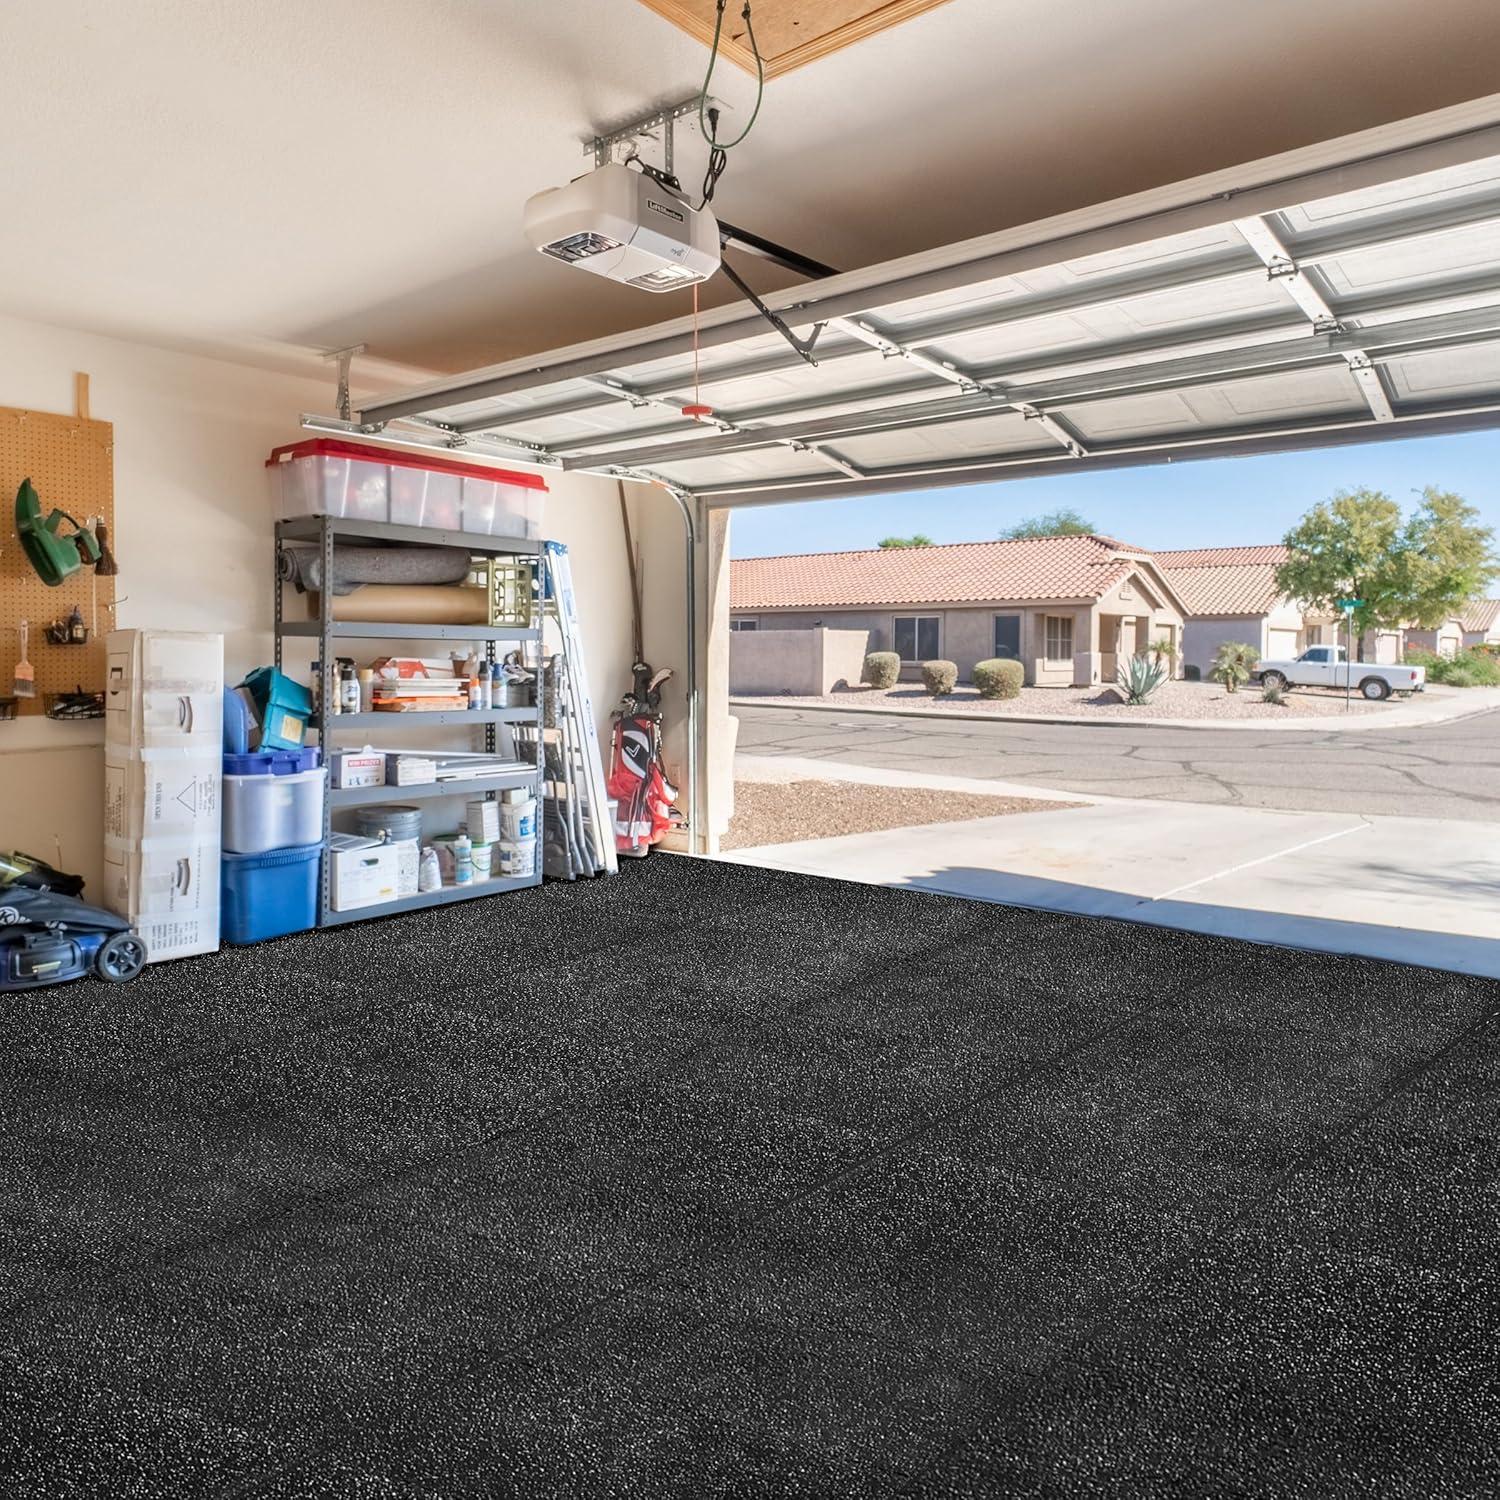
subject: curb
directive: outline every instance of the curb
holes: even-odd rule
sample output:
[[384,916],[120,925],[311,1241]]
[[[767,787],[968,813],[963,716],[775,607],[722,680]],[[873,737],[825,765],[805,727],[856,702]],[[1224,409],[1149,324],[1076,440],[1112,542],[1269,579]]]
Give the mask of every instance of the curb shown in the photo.
[[1146,728],[1199,731],[1213,733],[1226,731],[1328,733],[1348,733],[1381,730],[1419,729],[1457,722],[1500,709],[1500,704],[1484,704],[1441,718],[1400,722],[1345,722],[1335,719],[1304,719],[1280,723],[1251,720],[1206,721],[1177,719],[1092,719],[1082,716],[977,713],[958,710],[887,708],[788,701],[768,697],[728,698],[728,707],[759,707],[817,713],[855,714],[965,723],[1032,724],[1064,725],[1099,730],[1114,728]]

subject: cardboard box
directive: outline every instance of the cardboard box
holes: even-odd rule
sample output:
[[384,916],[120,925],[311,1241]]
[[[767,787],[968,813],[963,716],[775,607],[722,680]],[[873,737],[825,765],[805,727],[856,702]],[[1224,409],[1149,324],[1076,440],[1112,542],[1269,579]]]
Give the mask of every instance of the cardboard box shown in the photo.
[[330,836],[328,855],[330,866],[331,907],[335,910],[345,911],[392,901],[399,895],[399,846],[353,835],[335,833]]
[[139,748],[198,747],[205,753],[218,754],[222,742],[223,644],[222,635],[168,631],[116,630],[107,635],[106,700],[106,740],[112,744]]
[[149,963],[218,950],[220,938],[219,848],[216,834],[212,840],[160,838],[139,840],[109,839],[105,840],[103,905],[128,919],[146,943]]
[[217,905],[209,911],[174,915],[144,914],[134,920],[134,926],[146,944],[149,963],[217,951],[220,945],[220,915]]
[[387,754],[386,771],[386,784],[402,786],[435,784],[437,778],[437,762],[429,757],[404,752]]
[[397,852],[397,894],[401,897],[418,894],[419,887],[420,845],[418,840],[401,840],[387,845]]
[[105,745],[104,835],[121,841],[165,837],[218,839],[220,823],[221,759],[196,748],[166,748],[131,750],[112,743]]
[[335,752],[329,757],[331,785],[342,789],[380,787],[386,784],[386,753],[368,748],[361,750],[347,750]]

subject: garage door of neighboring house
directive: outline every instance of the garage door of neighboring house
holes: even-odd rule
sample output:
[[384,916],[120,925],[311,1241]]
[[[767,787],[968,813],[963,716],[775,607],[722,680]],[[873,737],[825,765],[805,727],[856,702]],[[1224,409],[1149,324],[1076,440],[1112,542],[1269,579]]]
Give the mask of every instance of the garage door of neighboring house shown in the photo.
[[1298,634],[1296,630],[1282,627],[1270,627],[1266,633],[1266,657],[1271,660],[1285,660],[1294,658],[1298,653]]

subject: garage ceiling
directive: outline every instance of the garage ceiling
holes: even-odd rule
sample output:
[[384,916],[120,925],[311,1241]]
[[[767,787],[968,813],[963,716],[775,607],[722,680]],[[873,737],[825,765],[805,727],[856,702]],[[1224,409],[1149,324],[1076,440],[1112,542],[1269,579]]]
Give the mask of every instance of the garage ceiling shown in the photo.
[[[701,87],[706,47],[635,0],[133,0],[10,0],[0,48],[0,135],[6,147],[0,314],[276,364],[276,350],[367,345],[371,354],[430,371],[454,371],[648,325],[687,307],[563,270],[530,250],[520,228],[523,201],[585,169],[584,140]],[[1191,0],[1071,0],[1064,17],[1023,0],[952,0],[772,81],[753,135],[737,150],[716,200],[727,218],[847,271],[1475,98],[1496,88],[1500,8],[1491,0],[1263,0],[1237,5]],[[737,67],[720,67],[713,81],[734,125],[747,119],[755,82]],[[677,135],[685,182],[702,178],[702,144],[688,128]],[[765,266],[750,269],[763,290],[795,279]],[[707,303],[733,293],[710,285]]]
[[[1043,225],[874,270],[803,285],[772,300],[800,335],[817,334],[814,368],[748,309],[722,311],[703,321],[701,367],[695,381],[691,330],[679,321],[628,341],[607,341],[473,374],[370,404],[360,418],[374,425],[415,418],[440,434],[484,442],[563,468],[655,479],[720,504],[822,497],[1463,428],[1500,424],[1500,128],[1493,124],[1328,171],[1268,180],[1226,191],[1186,190],[1176,208],[1143,214],[1107,204],[1080,226]],[[679,408],[697,398],[715,408],[712,423],[684,419]]]

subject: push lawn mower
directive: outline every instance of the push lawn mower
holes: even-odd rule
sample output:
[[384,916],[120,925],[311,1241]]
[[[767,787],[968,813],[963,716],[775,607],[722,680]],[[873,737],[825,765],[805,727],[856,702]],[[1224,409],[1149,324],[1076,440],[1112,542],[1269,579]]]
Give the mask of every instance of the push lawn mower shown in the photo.
[[122,983],[135,979],[146,965],[146,944],[127,919],[52,890],[14,885],[0,891],[0,992],[24,990],[83,977],[91,973],[106,981]]

